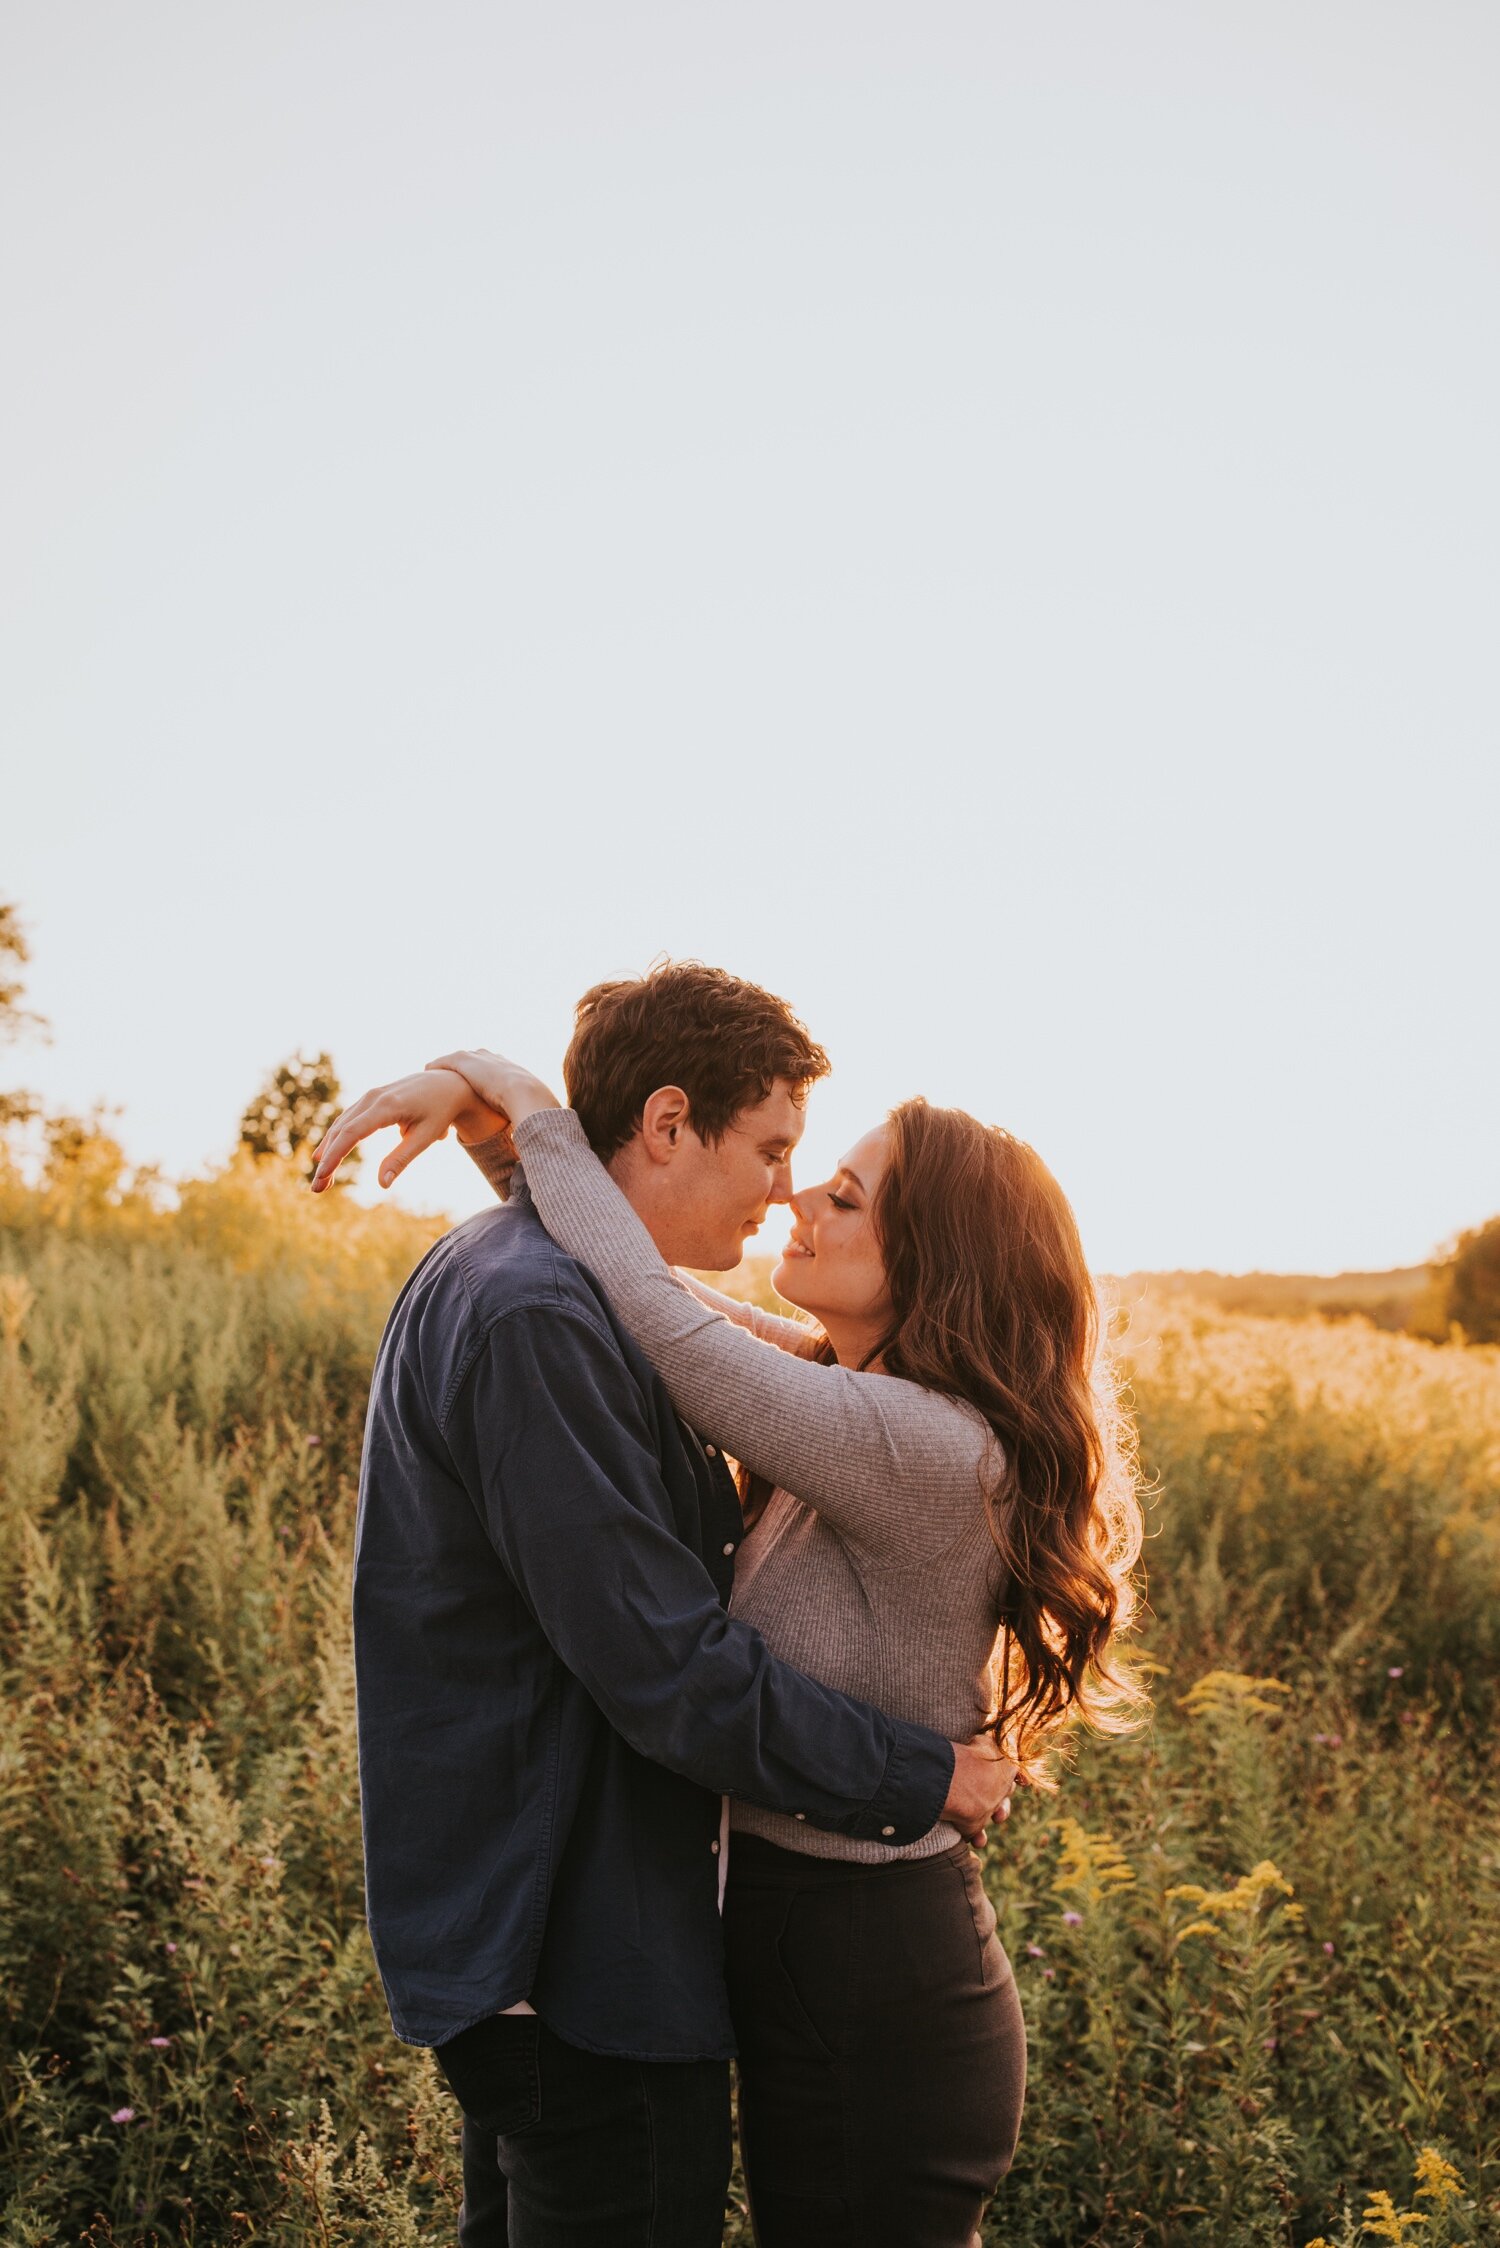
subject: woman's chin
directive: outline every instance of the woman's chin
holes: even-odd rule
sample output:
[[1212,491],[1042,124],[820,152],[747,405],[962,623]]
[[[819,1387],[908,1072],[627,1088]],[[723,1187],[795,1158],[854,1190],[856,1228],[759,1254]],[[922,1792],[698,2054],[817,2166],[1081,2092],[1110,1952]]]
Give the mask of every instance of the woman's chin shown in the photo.
[[771,1272],[771,1286],[781,1299],[795,1308],[810,1311],[814,1308],[808,1301],[804,1284],[806,1259],[783,1256]]

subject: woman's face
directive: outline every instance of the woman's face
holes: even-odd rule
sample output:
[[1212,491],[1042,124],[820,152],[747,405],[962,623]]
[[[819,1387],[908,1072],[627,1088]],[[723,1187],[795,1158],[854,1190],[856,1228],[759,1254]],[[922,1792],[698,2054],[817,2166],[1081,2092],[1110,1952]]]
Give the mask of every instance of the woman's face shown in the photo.
[[871,1215],[873,1200],[888,1158],[888,1127],[883,1123],[868,1133],[845,1155],[832,1179],[792,1195],[793,1227],[787,1248],[772,1277],[774,1289],[788,1302],[811,1313],[827,1327],[837,1348],[840,1329],[869,1328],[872,1343],[886,1330],[891,1308],[883,1257]]

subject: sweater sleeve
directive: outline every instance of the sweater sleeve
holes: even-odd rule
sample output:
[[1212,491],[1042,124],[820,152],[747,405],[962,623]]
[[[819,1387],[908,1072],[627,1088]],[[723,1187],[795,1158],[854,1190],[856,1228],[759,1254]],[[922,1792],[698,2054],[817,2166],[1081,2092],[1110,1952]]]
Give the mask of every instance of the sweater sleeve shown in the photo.
[[659,1372],[683,1417],[749,1467],[821,1513],[840,1534],[884,1564],[909,1563],[941,1551],[974,1520],[981,1503],[989,1434],[977,1413],[957,1402],[893,1377],[815,1363],[776,1346],[714,1310],[678,1281],[632,1208],[592,1152],[572,1111],[551,1110],[535,1113],[517,1128],[516,1141],[536,1208],[553,1239],[594,1273],[622,1322]]
[[688,1271],[675,1267],[675,1277],[710,1311],[755,1335],[761,1341],[803,1357],[811,1355],[820,1340],[819,1330],[806,1322],[778,1315],[717,1290]]
[[468,1144],[465,1151],[490,1185],[500,1201],[509,1201],[518,1158],[515,1144],[508,1126],[481,1142]]

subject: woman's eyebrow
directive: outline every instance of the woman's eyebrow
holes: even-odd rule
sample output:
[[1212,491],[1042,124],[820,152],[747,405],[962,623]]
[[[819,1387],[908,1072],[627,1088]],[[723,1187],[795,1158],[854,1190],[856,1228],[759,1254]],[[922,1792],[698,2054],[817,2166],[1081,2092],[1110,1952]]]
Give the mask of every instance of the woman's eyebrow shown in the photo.
[[838,1167],[838,1171],[836,1175],[848,1178],[862,1192],[866,1191],[864,1183],[856,1172],[846,1163],[841,1163]]

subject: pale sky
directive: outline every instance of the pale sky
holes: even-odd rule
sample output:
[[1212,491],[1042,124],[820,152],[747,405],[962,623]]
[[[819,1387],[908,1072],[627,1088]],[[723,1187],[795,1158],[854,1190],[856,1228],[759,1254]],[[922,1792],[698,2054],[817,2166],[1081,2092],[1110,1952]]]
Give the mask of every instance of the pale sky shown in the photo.
[[[1144,0],[575,4],[17,5],[0,6],[0,741],[0,891],[24,911],[55,1044],[0,1059],[57,1104],[118,1103],[127,1149],[180,1175],[221,1157],[261,1076],[292,1049],[330,1047],[350,1092],[474,1039],[555,1070],[579,990],[666,952],[720,962],[787,994],[835,1059],[810,1113],[807,1180],[907,1092],[961,1103],[1032,1138],[1072,1196],[1096,1265],[1328,1270],[1408,1261],[1500,1208],[1500,632],[1500,12],[1487,0]],[[398,1191],[459,1213],[486,1190],[444,1149]]]

